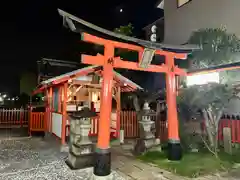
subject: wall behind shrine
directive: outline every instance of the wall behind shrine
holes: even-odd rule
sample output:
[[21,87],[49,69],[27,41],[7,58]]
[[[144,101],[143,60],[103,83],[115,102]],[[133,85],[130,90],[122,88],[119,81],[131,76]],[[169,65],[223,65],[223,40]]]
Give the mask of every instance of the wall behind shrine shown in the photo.
[[176,0],[164,0],[164,28],[165,26],[164,35],[164,43],[179,44],[183,44],[187,42],[192,32],[197,30],[201,28],[219,28],[222,26],[226,26],[228,32],[236,34],[238,36],[240,36],[240,31],[239,14],[240,0],[193,0],[186,4],[178,8]]

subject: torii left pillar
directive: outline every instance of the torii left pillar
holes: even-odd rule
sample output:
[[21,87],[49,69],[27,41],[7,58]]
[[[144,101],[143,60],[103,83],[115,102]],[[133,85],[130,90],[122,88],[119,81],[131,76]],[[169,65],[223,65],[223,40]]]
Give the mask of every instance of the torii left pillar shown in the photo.
[[100,118],[98,128],[98,140],[95,155],[94,175],[95,179],[101,178],[110,179],[111,177],[111,162],[110,141],[110,127],[111,121],[110,116],[111,118],[112,102],[112,96],[113,74],[113,64],[112,66],[113,61],[112,57],[114,57],[114,48],[111,46],[106,45],[105,48],[104,56],[103,75],[103,82],[101,91],[101,95]]
[[168,108],[167,110],[168,130],[168,159],[171,160],[176,161],[181,159],[182,157],[182,150],[180,142],[179,133],[179,128],[178,123],[179,125],[177,112],[176,91],[176,75],[174,72],[174,58],[176,58],[172,55],[170,55],[166,57],[167,61],[166,62],[168,66],[169,70],[166,74],[166,99]]

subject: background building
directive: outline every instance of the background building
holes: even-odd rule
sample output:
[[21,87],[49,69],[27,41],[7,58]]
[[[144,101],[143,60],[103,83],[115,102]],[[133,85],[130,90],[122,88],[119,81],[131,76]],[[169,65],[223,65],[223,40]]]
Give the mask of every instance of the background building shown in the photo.
[[[164,36],[163,41],[169,44],[185,44],[188,40],[192,33],[192,32],[202,28],[216,28],[225,27],[229,33],[233,33],[240,37],[240,25],[238,22],[240,2],[239,0],[228,0],[230,1],[222,0],[160,0],[156,7],[164,10],[164,18],[159,16],[159,19],[154,22],[158,26],[159,36]],[[148,31],[148,25],[144,30]]]
[[26,94],[30,96],[33,90],[37,85],[37,77],[36,73],[30,72],[25,72],[24,74],[23,72],[20,78],[20,94]]

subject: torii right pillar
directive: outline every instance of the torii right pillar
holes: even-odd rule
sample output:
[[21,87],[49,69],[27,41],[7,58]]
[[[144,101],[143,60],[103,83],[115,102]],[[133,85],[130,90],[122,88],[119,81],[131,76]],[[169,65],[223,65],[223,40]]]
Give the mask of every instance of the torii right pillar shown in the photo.
[[176,81],[174,69],[174,56],[166,56],[167,61],[166,62],[168,65],[169,70],[166,74],[166,90],[167,110],[168,130],[168,159],[173,161],[177,161],[181,159],[182,157],[182,150],[180,142],[179,133],[178,117],[177,113],[176,90]]

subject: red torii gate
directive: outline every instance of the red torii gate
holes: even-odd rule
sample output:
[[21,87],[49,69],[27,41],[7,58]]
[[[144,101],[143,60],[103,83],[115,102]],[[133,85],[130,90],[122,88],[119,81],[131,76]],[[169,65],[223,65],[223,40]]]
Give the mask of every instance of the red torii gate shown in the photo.
[[[101,104],[106,104],[100,107],[100,118],[97,144],[94,171],[94,175],[99,176],[106,176],[110,175],[111,171],[110,134],[110,116],[112,104],[112,92],[113,72],[113,68],[122,68],[142,71],[162,73],[166,73],[166,81],[167,103],[168,108],[167,112],[168,122],[168,137],[169,141],[168,152],[169,150],[168,159],[171,160],[180,160],[182,156],[179,135],[179,131],[177,114],[176,93],[176,84],[175,75],[186,75],[185,71],[175,65],[175,59],[187,59],[187,53],[178,53],[167,50],[163,50],[164,47],[160,44],[120,35],[106,30],[89,23],[63,11],[59,10],[60,15],[64,16],[64,22],[66,22],[72,31],[79,32],[76,26],[75,22],[85,26],[90,30],[94,30],[101,34],[109,37],[104,38],[86,33],[82,33],[81,36],[83,41],[104,46],[104,55],[91,56],[89,55],[82,55],[82,63],[87,64],[103,66],[103,87],[101,93]],[[138,52],[138,62],[132,62],[123,60],[119,57],[115,57],[115,48],[119,48],[126,49]],[[160,55],[165,56],[165,63],[158,65],[150,64],[154,55]],[[174,49],[189,50],[198,49],[195,46],[189,47],[179,46]],[[112,38],[119,39],[126,42],[121,42],[113,40],[109,40]],[[169,49],[173,49],[172,45]]]
[[[167,95],[168,113],[168,136],[169,140],[174,144],[179,143],[178,124],[177,116],[176,99],[176,88],[175,75],[186,75],[185,71],[182,70],[174,65],[174,59],[185,59],[187,54],[180,53],[182,54],[158,50],[154,54],[163,55],[166,57],[166,63],[161,65],[149,65],[145,68],[138,66],[141,62],[141,56],[144,51],[143,47],[118,42],[101,38],[86,33],[82,33],[82,41],[103,45],[105,48],[104,55],[91,56],[87,55],[82,55],[82,63],[86,64],[103,65],[103,83],[101,103],[108,104],[108,106],[101,106],[99,127],[98,142],[97,147],[101,149],[107,149],[109,146],[109,140],[110,128],[106,128],[110,126],[110,117],[112,98],[111,96],[112,92],[113,68],[124,68],[128,69],[146,71],[151,72],[166,73],[166,81],[167,79],[166,88]],[[114,57],[114,48],[123,48],[138,51],[140,55],[139,62],[133,62],[122,60],[118,57]]]

